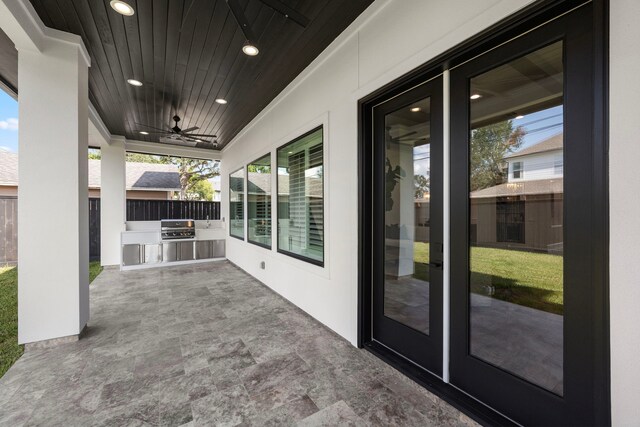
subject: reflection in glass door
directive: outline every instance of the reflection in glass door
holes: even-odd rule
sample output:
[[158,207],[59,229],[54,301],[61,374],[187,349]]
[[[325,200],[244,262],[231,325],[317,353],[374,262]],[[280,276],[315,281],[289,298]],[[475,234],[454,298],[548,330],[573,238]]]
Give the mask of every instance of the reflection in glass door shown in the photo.
[[556,42],[470,79],[470,115],[469,192],[470,220],[470,346],[471,354],[559,395],[563,393],[563,251],[563,46],[562,42]]
[[374,109],[375,146],[374,197],[378,198],[374,214],[376,231],[372,237],[380,262],[374,265],[374,298],[373,331],[374,339],[432,372],[439,374],[441,370],[442,303],[441,298],[442,265],[441,192],[442,155],[441,140],[442,121],[441,78],[384,102]]
[[429,285],[430,199],[430,119],[430,99],[426,98],[386,115],[385,120],[385,145],[386,151],[385,166],[385,258],[384,315],[420,332],[429,335]]

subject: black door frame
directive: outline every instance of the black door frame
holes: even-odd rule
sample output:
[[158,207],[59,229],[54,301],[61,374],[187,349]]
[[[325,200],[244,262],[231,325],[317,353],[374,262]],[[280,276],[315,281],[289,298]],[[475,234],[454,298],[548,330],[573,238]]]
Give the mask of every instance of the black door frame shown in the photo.
[[[383,194],[385,185],[385,164],[386,154],[384,120],[385,116],[404,107],[408,108],[415,103],[426,98],[430,98],[430,188],[430,242],[429,335],[425,334],[384,315],[384,301],[385,275],[384,262],[374,263],[372,267],[374,290],[373,294],[372,333],[373,339],[389,347],[438,376],[442,376],[442,268],[437,266],[442,264],[442,171],[443,152],[442,147],[442,127],[443,121],[442,102],[442,77],[436,77],[411,90],[393,97],[374,107],[373,162],[373,188],[380,190],[372,192],[373,214],[373,224],[372,240],[385,238],[385,198]],[[384,259],[385,255],[384,242],[372,246],[376,258]],[[407,345],[417,343],[421,345]]]
[[541,0],[526,7],[403,76],[382,87],[359,101],[358,110],[359,117],[358,156],[359,189],[358,202],[359,207],[358,316],[358,346],[370,351],[481,423],[496,425],[510,425],[510,420],[449,384],[410,363],[375,343],[371,338],[372,222],[372,189],[371,185],[372,161],[371,145],[372,137],[372,107],[384,100],[408,90],[440,74],[446,69],[450,69],[515,38],[586,3],[593,9],[593,69],[591,91],[594,107],[592,114],[592,171],[591,194],[594,207],[592,214],[591,252],[597,261],[590,270],[595,283],[593,290],[593,314],[599,321],[588,325],[595,340],[592,362],[595,375],[593,382],[594,419],[598,424],[607,425],[611,424],[610,407],[609,330],[609,282],[608,259],[609,255],[608,176],[608,44],[609,0],[593,0],[589,2],[577,0]]

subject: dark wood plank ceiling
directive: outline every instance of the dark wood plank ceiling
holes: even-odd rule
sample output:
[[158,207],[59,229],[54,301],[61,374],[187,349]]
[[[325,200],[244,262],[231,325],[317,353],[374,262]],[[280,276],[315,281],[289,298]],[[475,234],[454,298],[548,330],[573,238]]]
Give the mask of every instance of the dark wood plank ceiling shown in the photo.
[[[198,133],[217,134],[218,149],[222,148],[245,126],[351,23],[374,0],[280,0],[311,20],[305,29],[257,0],[238,0],[256,36],[260,54],[254,58],[244,55],[241,50],[245,40],[225,0],[127,0],[136,9],[132,17],[121,16],[112,10],[108,0],[30,0],[46,26],[81,35],[92,58],[89,79],[90,99],[112,134],[125,136],[130,139],[157,141],[154,137],[140,135],[140,123],[164,129],[173,125],[170,118],[177,114],[182,118],[181,128],[199,126]],[[130,77],[144,82],[143,87],[133,87],[125,82]],[[228,105],[216,104],[216,97],[228,100]],[[202,147],[213,148],[209,143]]]
[[0,32],[0,88],[10,92],[15,95],[17,91],[18,81],[18,53],[14,46],[13,42],[8,37],[1,29]]

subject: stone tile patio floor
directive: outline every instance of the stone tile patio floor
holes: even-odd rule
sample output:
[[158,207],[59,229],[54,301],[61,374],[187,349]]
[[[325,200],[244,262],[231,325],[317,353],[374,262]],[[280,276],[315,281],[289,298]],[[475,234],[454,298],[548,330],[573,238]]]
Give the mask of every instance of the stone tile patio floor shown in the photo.
[[153,269],[123,272],[107,268],[91,285],[91,320],[85,337],[77,342],[47,349],[29,350],[0,380],[0,424],[9,426],[30,425],[106,425],[340,425],[475,425],[473,421],[370,354],[353,346],[229,262],[217,262]]

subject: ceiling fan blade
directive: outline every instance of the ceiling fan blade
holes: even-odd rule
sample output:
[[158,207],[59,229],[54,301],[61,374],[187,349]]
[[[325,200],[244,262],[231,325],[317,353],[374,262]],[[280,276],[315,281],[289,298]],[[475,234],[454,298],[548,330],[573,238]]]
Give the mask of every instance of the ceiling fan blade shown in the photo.
[[391,140],[397,140],[408,137],[409,136],[413,135],[417,133],[417,131],[413,131],[397,137],[391,137]]
[[154,129],[160,131],[164,131],[164,129],[160,128],[159,128],[152,126],[147,125],[138,123],[133,123],[137,126],[140,126],[145,127],[150,129]]
[[183,131],[182,135],[190,137],[210,137],[214,138],[218,136],[216,135],[204,134],[200,134],[184,133]]
[[199,129],[199,127],[195,126],[187,129],[183,129],[181,132],[182,134],[186,134],[192,131]]
[[237,0],[225,0],[230,9],[231,13],[234,17],[244,35],[246,40],[250,41],[255,42],[255,36],[245,15],[242,7]]
[[275,11],[283,15],[287,18],[290,19],[299,25],[304,28],[309,24],[310,20],[306,17],[294,9],[279,0],[260,0],[261,2],[269,7]]

